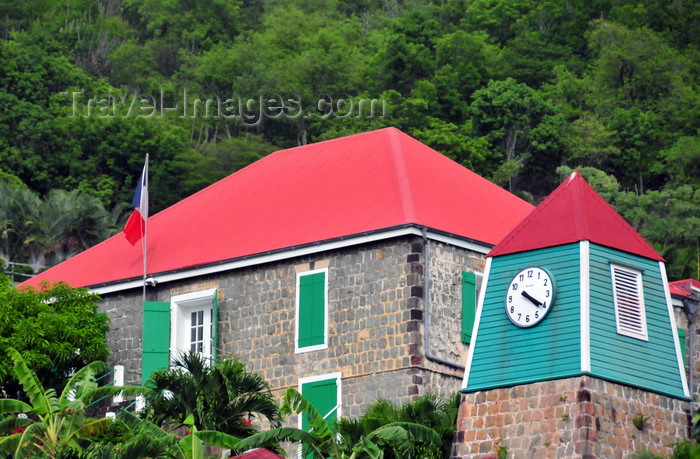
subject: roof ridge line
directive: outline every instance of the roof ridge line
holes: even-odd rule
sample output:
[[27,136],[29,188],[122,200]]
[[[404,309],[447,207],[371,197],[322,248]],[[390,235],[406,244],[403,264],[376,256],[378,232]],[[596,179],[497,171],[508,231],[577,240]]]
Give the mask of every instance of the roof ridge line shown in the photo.
[[[574,219],[574,224],[576,227],[576,235],[579,240],[589,240],[588,235],[590,235],[590,224],[584,203],[582,193],[585,188],[581,187],[582,179],[578,171],[574,171],[570,176],[567,182],[567,186],[577,185],[580,186],[582,192],[577,193],[573,193],[573,200],[572,205],[575,207],[574,212],[574,216],[580,217]],[[578,181],[574,182],[577,177]]]
[[406,222],[413,222],[417,223],[415,205],[409,180],[405,158],[403,154],[403,149],[399,137],[402,133],[395,129],[391,129],[386,131],[389,137],[390,151],[394,166],[395,177],[396,177],[401,205]]

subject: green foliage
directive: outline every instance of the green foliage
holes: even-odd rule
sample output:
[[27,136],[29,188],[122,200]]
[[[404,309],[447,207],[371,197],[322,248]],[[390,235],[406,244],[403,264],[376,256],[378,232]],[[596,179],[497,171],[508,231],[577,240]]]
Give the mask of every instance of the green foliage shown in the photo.
[[427,426],[412,422],[394,422],[381,425],[356,439],[343,434],[339,428],[337,434],[333,432],[320,413],[300,394],[292,387],[285,392],[284,400],[281,410],[283,414],[304,414],[307,418],[310,428],[308,432],[297,428],[283,427],[257,433],[247,438],[240,440],[234,437],[217,433],[201,432],[196,433],[209,444],[242,451],[258,447],[263,447],[271,441],[287,441],[300,442],[307,453],[319,458],[331,457],[339,459],[357,459],[361,457],[379,458],[384,457],[384,451],[395,452],[400,458],[426,457],[417,445],[432,445],[439,448],[443,441],[437,431]]
[[632,419],[633,424],[638,430],[642,430],[648,426],[649,422],[650,416],[645,416],[641,413],[637,413]]
[[684,440],[673,444],[674,449],[671,458],[674,459],[695,459],[700,457],[700,445],[695,442],[688,440]]
[[6,199],[0,204],[0,228],[1,233],[0,253],[9,260],[16,261],[21,260],[32,265],[36,272],[48,265],[53,265],[103,240],[117,230],[99,199],[89,194],[76,190],[69,192],[61,190],[52,190],[42,199],[25,187],[15,187],[6,182],[0,181],[0,191]]
[[0,415],[15,414],[22,412],[32,414],[36,419],[22,420],[23,431],[0,437],[0,454],[6,455],[13,454],[17,457],[63,457],[67,454],[79,454],[80,441],[110,429],[112,422],[109,418],[86,421],[86,412],[90,403],[103,397],[122,393],[127,395],[141,393],[145,389],[138,387],[97,386],[96,375],[104,370],[104,363],[97,361],[78,369],[61,390],[60,396],[53,388],[44,388],[36,374],[27,365],[21,354],[16,349],[9,347],[6,351],[13,365],[13,373],[19,381],[30,403],[12,399],[0,399]]
[[[456,424],[460,398],[458,393],[449,400],[445,401],[433,394],[429,394],[398,407],[389,401],[382,399],[372,403],[360,419],[340,419],[337,424],[337,430],[347,443],[356,444],[376,430],[384,426],[405,423],[416,424],[433,430],[441,438],[440,442],[424,442],[425,438],[417,435],[409,437],[409,442],[413,444],[414,451],[417,456],[423,458],[438,458],[449,457]],[[399,458],[403,457],[400,452],[393,449],[390,444],[380,443],[376,446],[382,450],[385,458]]]
[[156,424],[176,427],[183,424],[188,417],[192,415],[192,424],[201,430],[213,430],[240,437],[247,437],[256,431],[249,422],[254,416],[274,426],[279,426],[279,414],[268,384],[259,374],[247,371],[245,364],[232,358],[227,358],[212,365],[197,353],[190,352],[176,358],[171,369],[155,372],[146,384],[154,389],[147,396],[147,418]]
[[[37,376],[43,386],[59,390],[73,372],[91,362],[105,360],[109,352],[104,335],[108,328],[106,315],[97,313],[98,295],[88,293],[86,289],[73,289],[65,284],[43,285],[39,290],[29,289],[18,289],[12,286],[6,276],[1,276],[0,284],[0,353],[10,348],[17,349],[21,353],[26,364]],[[11,359],[0,359],[0,390],[9,397],[20,398],[21,386],[15,376]]]
[[[696,1],[623,0],[617,1],[450,0],[441,2],[412,2],[285,0],[271,2],[154,0],[5,1],[0,8],[0,175],[24,183],[43,202],[52,190],[79,191],[98,198],[112,217],[129,201],[146,152],[151,153],[151,211],[156,212],[274,150],[394,125],[463,165],[537,203],[557,185],[556,167],[594,167],[616,178],[622,191],[644,196],[649,191],[675,193],[683,186],[698,190],[698,127],[700,119],[698,6]],[[184,114],[183,93],[194,99],[255,101],[257,106],[237,118]],[[318,100],[361,99],[384,99],[387,110],[382,116],[324,115]],[[259,107],[267,97],[293,97],[303,102],[299,116],[266,117]],[[142,112],[127,114],[132,99],[160,100],[162,94],[165,105],[178,110],[145,118]],[[690,258],[689,246],[674,239],[660,247],[676,260]],[[642,213],[645,199],[624,199],[630,213]],[[27,262],[42,255],[25,247],[12,261]],[[19,226],[8,226],[0,215],[5,246]],[[69,251],[64,240],[60,255],[43,254],[52,263]],[[102,100],[114,102],[119,113],[112,117]],[[693,228],[694,222],[681,218],[672,224]]]

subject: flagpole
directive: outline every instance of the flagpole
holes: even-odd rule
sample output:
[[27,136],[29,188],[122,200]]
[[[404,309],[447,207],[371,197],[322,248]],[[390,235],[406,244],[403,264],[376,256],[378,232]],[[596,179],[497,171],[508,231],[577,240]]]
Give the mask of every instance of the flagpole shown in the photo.
[[[147,209],[144,216],[144,234],[142,239],[143,261],[143,277],[142,296],[143,304],[145,307],[146,297],[147,269],[147,243],[149,212]],[[145,189],[148,190],[148,173],[149,153],[146,154],[145,162],[143,182],[146,184]],[[148,210],[148,204],[149,196],[147,193],[146,200]]]

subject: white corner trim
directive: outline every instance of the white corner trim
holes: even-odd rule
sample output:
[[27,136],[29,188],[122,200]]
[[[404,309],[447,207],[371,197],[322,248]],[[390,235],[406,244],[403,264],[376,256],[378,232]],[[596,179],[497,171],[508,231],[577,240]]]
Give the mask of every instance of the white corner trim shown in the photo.
[[[676,326],[675,315],[672,304],[669,284],[667,279],[667,275],[664,262],[659,260],[659,269],[663,286],[669,321],[674,342],[678,367],[682,382],[684,395],[690,397],[684,362],[682,360],[682,355],[678,333]],[[691,366],[691,373],[693,370]],[[688,331],[690,334],[691,330]]]
[[482,313],[485,295],[488,287],[488,283],[491,267],[492,257],[487,257],[482,282],[482,288],[481,288],[477,304],[476,314],[473,332],[471,341],[469,345],[467,360],[465,367],[465,371],[462,385],[462,389],[466,389],[467,387],[475,347],[477,342],[479,326]]
[[580,242],[580,322],[581,372],[591,372],[590,338],[590,245],[589,241],[585,240]]

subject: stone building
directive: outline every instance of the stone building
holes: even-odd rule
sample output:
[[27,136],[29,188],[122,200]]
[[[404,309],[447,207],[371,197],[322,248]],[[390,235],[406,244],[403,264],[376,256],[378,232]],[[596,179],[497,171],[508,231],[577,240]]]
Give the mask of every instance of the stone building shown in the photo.
[[329,417],[360,415],[370,402],[382,397],[400,404],[429,391],[449,395],[460,389],[486,253],[533,210],[532,206],[394,128],[389,128],[276,152],[151,217],[148,222],[146,279],[144,283],[142,243],[131,245],[121,233],[43,273],[25,284],[35,285],[42,281],[65,281],[75,287],[87,287],[103,296],[99,308],[112,319],[108,337],[111,364],[125,366],[127,382],[139,383],[181,351],[192,349],[214,359],[232,355],[248,363],[249,369],[261,373],[278,393],[295,386]]

